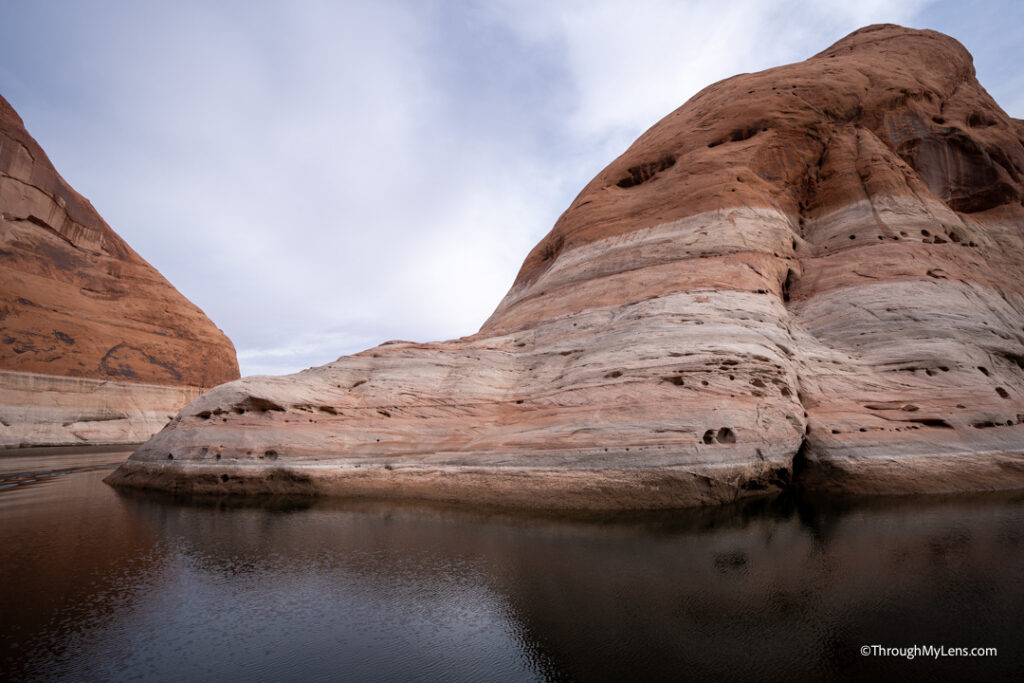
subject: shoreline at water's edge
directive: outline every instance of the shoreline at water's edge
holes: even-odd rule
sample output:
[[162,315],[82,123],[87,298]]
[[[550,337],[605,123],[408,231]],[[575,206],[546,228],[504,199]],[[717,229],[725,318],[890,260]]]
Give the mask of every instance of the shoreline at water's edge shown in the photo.
[[564,511],[625,511],[664,510],[717,505],[794,491],[802,495],[836,498],[872,496],[935,495],[1024,490],[1024,457],[1020,454],[971,454],[962,456],[918,457],[912,467],[890,461],[874,463],[867,469],[848,470],[831,463],[807,463],[792,481],[766,481],[750,487],[747,470],[739,464],[695,471],[684,467],[599,469],[564,469],[508,466],[498,467],[369,463],[365,465],[301,464],[265,465],[125,462],[103,481],[112,486],[177,494],[231,496],[292,495],[362,499],[428,501],[512,509]]
[[38,455],[61,455],[112,452],[122,452],[133,453],[143,444],[139,442],[129,443],[89,444],[65,444],[18,446],[8,446],[0,447],[0,458],[7,456],[16,456],[20,457]]
[[489,507],[546,510],[650,510],[715,505],[782,491],[779,487],[745,490],[737,486],[746,468],[738,465],[716,468],[713,476],[681,468],[563,469],[507,466],[496,467],[408,464],[368,464],[364,466],[309,464],[253,465],[225,464],[170,464],[127,461],[103,481],[114,487],[157,490],[174,494],[209,494],[238,496],[287,495],[447,502]]

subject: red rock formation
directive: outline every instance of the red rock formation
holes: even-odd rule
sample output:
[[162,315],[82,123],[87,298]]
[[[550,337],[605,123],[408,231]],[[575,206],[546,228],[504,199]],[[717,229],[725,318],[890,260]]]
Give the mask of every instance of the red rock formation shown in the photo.
[[588,185],[528,257],[512,289],[476,336],[438,344],[395,342],[291,377],[247,379],[220,387],[193,403],[110,479],[117,484],[201,491],[296,491],[416,497],[541,507],[652,508],[716,502],[791,486],[855,492],[952,491],[1024,486],[1024,135],[1024,122],[1009,118],[975,80],[971,57],[957,41],[937,33],[886,25],[863,28],[808,61],[716,82],[653,127]]
[[0,369],[145,383],[210,387],[240,377],[232,344],[217,327],[133,250],[102,220],[90,203],[63,181],[6,100],[0,99],[0,207],[2,211],[0,254],[0,313],[4,334],[0,352]]
[[[166,421],[167,408],[180,407],[182,398],[198,393],[180,389],[209,387],[240,377],[233,347],[223,333],[134,251],[102,219],[88,202],[63,180],[7,102],[0,97],[0,369],[0,406],[5,416],[0,445],[89,441],[94,438],[47,434],[51,427],[40,428],[56,403],[63,407],[59,422],[78,422],[74,414],[79,394],[92,396],[96,388],[86,380],[76,385],[35,375],[114,381],[127,387],[116,400],[109,385],[102,390],[112,398],[92,421],[139,420],[138,415],[155,411],[160,414],[159,422],[140,428],[149,435]],[[46,392],[60,392],[61,400],[45,399],[35,414],[20,395],[11,399],[12,385],[25,386],[32,384],[41,398]],[[154,389],[131,390],[134,384],[174,386],[165,399],[153,402]],[[28,429],[29,412],[41,421]],[[132,438],[139,438],[139,425],[131,426]],[[116,433],[108,433],[101,440],[119,440]],[[135,416],[120,415],[129,409]]]

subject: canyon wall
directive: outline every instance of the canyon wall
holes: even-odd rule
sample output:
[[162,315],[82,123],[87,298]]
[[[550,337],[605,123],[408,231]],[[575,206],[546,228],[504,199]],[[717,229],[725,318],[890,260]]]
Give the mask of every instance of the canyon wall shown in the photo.
[[[92,206],[62,179],[8,102],[0,97],[0,446],[138,442],[146,439],[201,390],[239,377],[234,348],[225,335],[195,306],[134,251],[103,220]],[[82,426],[83,418],[98,417],[108,424],[103,428]]]
[[201,492],[290,492],[417,498],[539,508],[639,509],[708,504],[795,488],[835,493],[898,493],[1002,489],[1024,486],[1024,122],[1008,117],[977,82],[970,54],[952,37],[883,24],[859,30],[807,61],[731,78],[709,86],[649,130],[584,188],[549,233],[529,254],[511,290],[475,336],[439,343],[394,342],[290,376],[248,378],[219,387],[192,403],[109,478],[118,485]]

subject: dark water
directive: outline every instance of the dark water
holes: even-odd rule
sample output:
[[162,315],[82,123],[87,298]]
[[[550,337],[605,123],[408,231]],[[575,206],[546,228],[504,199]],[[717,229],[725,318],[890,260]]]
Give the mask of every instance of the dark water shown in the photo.
[[[395,504],[273,501],[242,507],[231,501],[185,501],[118,493],[100,482],[110,469],[95,469],[126,454],[0,457],[0,667],[7,680],[160,681],[803,680],[1019,680],[1024,669],[1024,498],[1018,496],[874,501],[841,507],[782,500],[719,509],[603,519],[558,519]],[[996,647],[999,655],[985,658],[863,657],[861,645]]]

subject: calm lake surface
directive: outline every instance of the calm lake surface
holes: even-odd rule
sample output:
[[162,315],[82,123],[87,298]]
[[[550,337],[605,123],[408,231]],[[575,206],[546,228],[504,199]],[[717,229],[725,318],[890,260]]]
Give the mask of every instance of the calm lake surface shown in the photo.
[[[0,669],[7,680],[182,681],[861,680],[1021,680],[1024,658],[1024,496],[865,501],[842,506],[778,500],[725,508],[612,518],[555,518],[426,506],[328,501],[265,500],[244,506],[233,500],[185,500],[118,492],[100,481],[127,452],[0,454]],[[863,646],[998,647],[994,658],[864,657]]]

